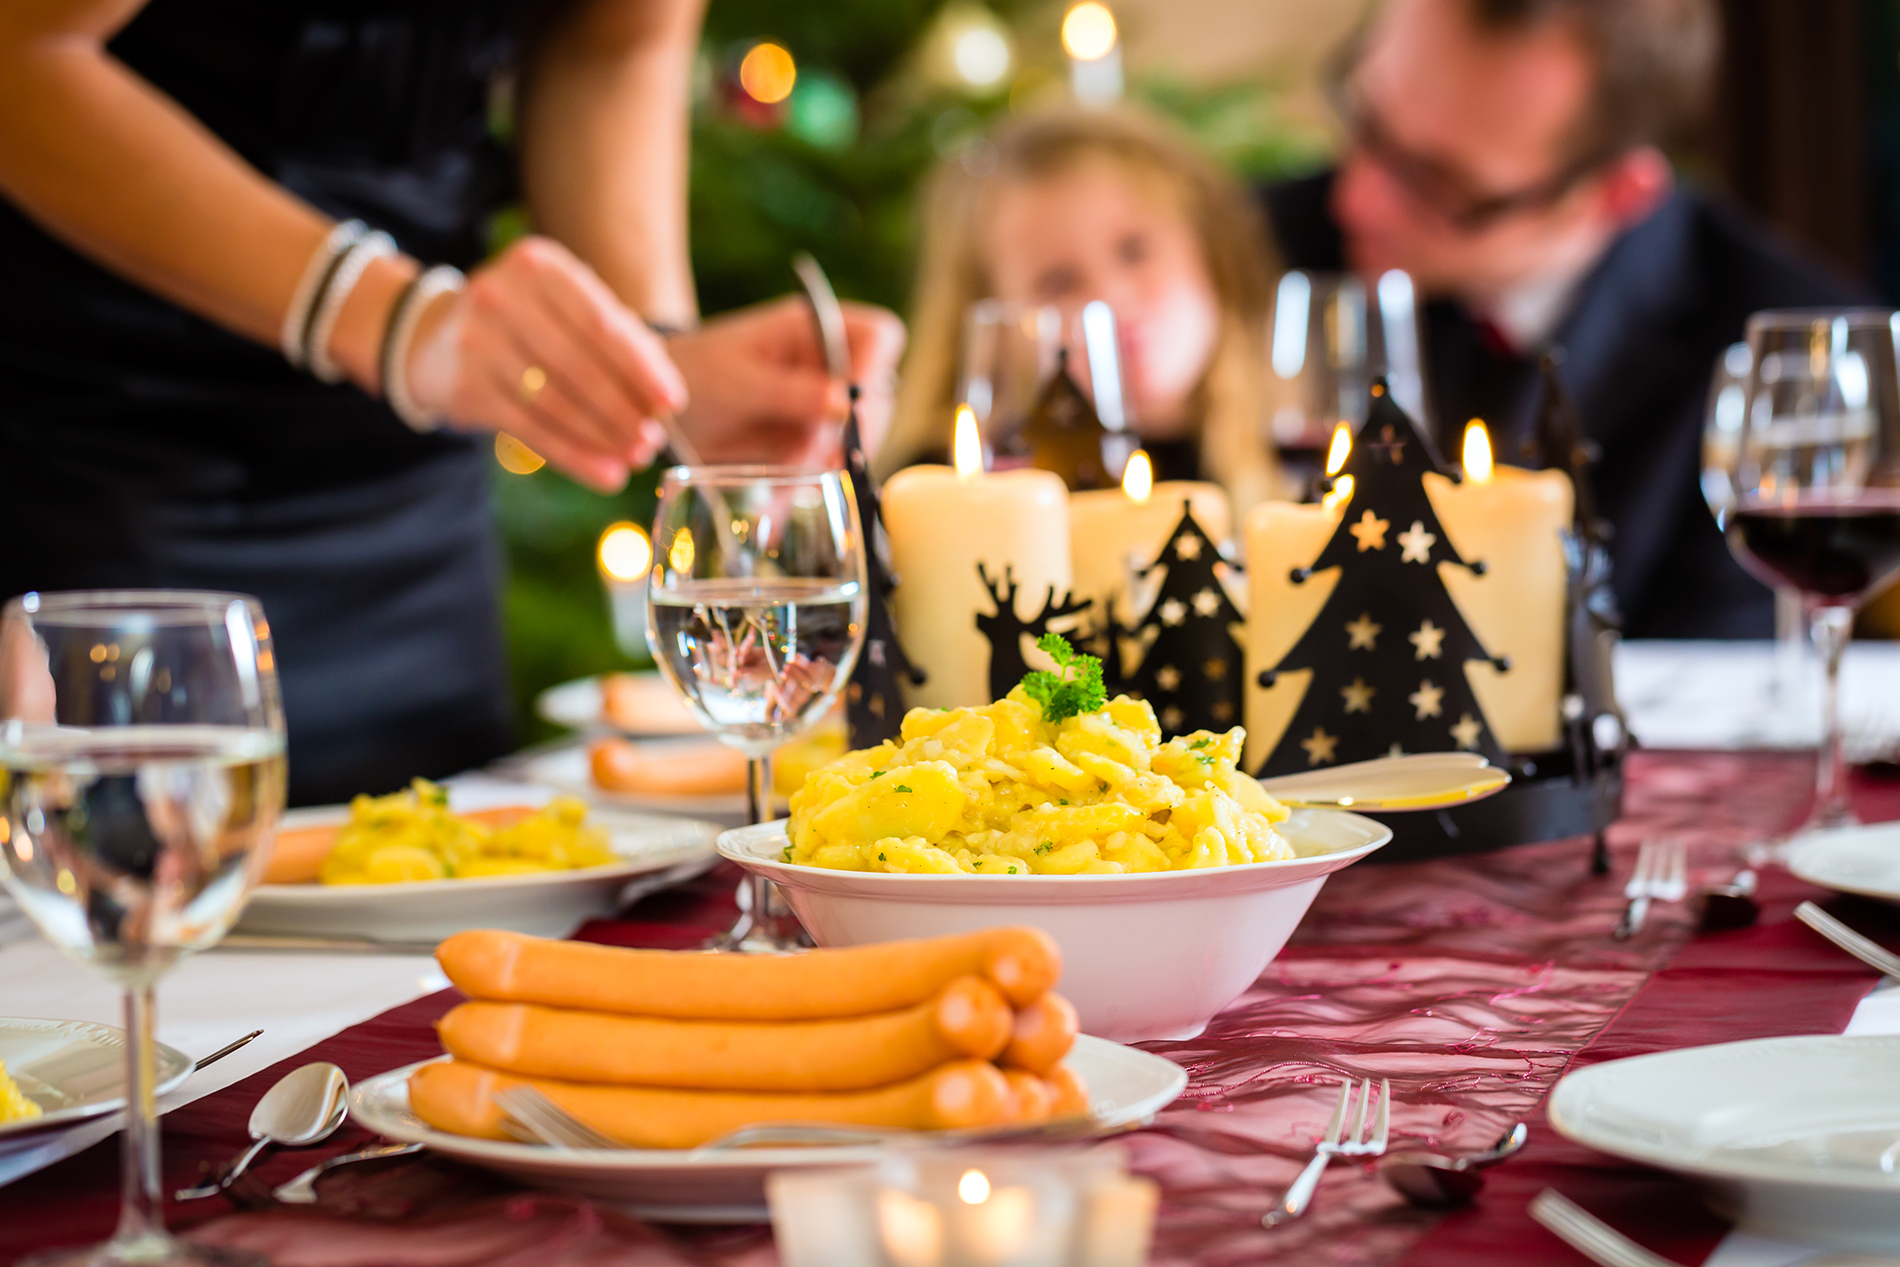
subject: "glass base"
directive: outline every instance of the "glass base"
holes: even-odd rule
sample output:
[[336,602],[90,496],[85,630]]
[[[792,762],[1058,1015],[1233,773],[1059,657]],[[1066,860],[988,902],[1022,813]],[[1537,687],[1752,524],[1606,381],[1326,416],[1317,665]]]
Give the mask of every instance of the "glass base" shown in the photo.
[[197,1245],[181,1241],[163,1232],[155,1232],[127,1241],[116,1240],[87,1248],[49,1250],[20,1259],[14,1267],[271,1267],[270,1258],[258,1252],[221,1247]]

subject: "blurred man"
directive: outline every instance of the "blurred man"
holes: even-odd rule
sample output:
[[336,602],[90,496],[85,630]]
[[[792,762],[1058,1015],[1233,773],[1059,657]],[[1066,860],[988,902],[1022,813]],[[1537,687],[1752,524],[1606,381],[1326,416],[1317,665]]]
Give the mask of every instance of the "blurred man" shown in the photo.
[[1484,418],[1507,460],[1535,422],[1539,353],[1552,344],[1564,349],[1563,378],[1602,457],[1594,472],[1601,513],[1613,524],[1614,581],[1629,637],[1767,637],[1773,632],[1771,594],[1734,564],[1699,494],[1700,434],[1713,363],[1757,309],[1851,304],[1861,296],[1677,183],[1661,147],[1691,126],[1704,100],[1720,37],[1710,0],[1390,0],[1349,48],[1337,96],[1349,139],[1337,170],[1267,191],[1268,210],[1290,267],[1409,272],[1425,299],[1420,320],[1428,412],[1442,442],[1455,441],[1469,418]]

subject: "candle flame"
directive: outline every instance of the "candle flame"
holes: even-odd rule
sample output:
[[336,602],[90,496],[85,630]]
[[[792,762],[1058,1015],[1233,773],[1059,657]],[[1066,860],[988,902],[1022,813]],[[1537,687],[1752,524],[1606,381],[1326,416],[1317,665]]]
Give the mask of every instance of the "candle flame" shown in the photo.
[[953,444],[953,461],[958,477],[968,479],[983,474],[983,459],[981,441],[973,411],[968,405],[962,405],[957,408]]
[[673,571],[681,573],[690,573],[692,568],[695,556],[695,549],[690,530],[681,527],[675,533],[669,551],[669,565]]
[[1466,477],[1476,483],[1486,483],[1492,478],[1494,466],[1492,451],[1486,427],[1481,419],[1474,418],[1467,424],[1463,444],[1463,468]]
[[1321,504],[1326,510],[1331,511],[1349,501],[1353,494],[1354,480],[1349,474],[1336,478],[1331,490],[1322,497]]
[[633,581],[642,578],[652,560],[652,549],[647,535],[632,522],[621,521],[610,525],[603,533],[598,543],[597,558],[599,569],[605,576],[618,581]]
[[1123,491],[1136,504],[1146,504],[1152,494],[1154,482],[1152,462],[1144,450],[1137,449],[1128,459],[1122,480]]
[[1335,428],[1329,448],[1324,472],[1329,476],[1337,475],[1349,457],[1351,449],[1351,435],[1346,423],[1342,421]]
[[957,1189],[959,1197],[964,1203],[972,1205],[981,1204],[989,1198],[991,1189],[990,1183],[983,1171],[976,1169],[971,1169],[964,1172],[958,1182]]

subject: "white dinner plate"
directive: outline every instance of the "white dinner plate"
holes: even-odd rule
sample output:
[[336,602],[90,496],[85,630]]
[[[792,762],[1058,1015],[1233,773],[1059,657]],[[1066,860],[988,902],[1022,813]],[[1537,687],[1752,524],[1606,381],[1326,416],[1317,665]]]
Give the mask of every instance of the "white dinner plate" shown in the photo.
[[1671,1051],[1607,1062],[1569,1074],[1560,1081],[1549,1102],[1549,1118],[1560,1134],[1589,1147],[1691,1176],[1701,1182],[1715,1210],[1763,1236],[1797,1243],[1861,1250],[1900,1251],[1900,1036],[1802,1036],[1747,1041]]
[[624,675],[635,683],[631,693],[636,703],[631,715],[615,720],[605,716],[600,678],[592,677],[577,679],[545,689],[536,699],[536,711],[543,719],[560,726],[576,730],[613,729],[634,737],[704,734],[705,728],[658,670]]
[[1834,890],[1900,903],[1900,823],[1892,822],[1812,832],[1790,842],[1784,862],[1788,869],[1805,881]]
[[[60,1128],[124,1107],[125,1032],[121,1029],[89,1021],[0,1017],[0,1061],[28,1098],[39,1104],[44,1112],[35,1119],[0,1124],[0,1149],[22,1137]],[[178,1086],[191,1074],[193,1061],[182,1053],[161,1043],[155,1045],[157,1092],[163,1094]]]
[[[267,884],[258,886],[237,925],[239,932],[297,936],[346,936],[398,942],[433,941],[469,928],[497,928],[550,937],[565,937],[588,918],[608,915],[621,906],[630,887],[676,882],[701,873],[714,863],[718,824],[593,806],[588,819],[607,831],[610,847],[623,860],[602,866],[524,875],[407,882],[377,885]],[[558,794],[554,787],[487,783],[471,788],[449,784],[451,809],[465,812],[504,805],[538,805]],[[290,810],[281,822],[284,829],[345,822],[347,806]]]
[[[366,1079],[350,1092],[350,1115],[364,1128],[395,1140],[421,1143],[446,1156],[503,1173],[528,1184],[628,1203],[637,1216],[664,1221],[714,1223],[766,1221],[764,1178],[770,1171],[787,1168],[858,1165],[877,1160],[884,1150],[874,1145],[745,1148],[709,1150],[570,1150],[465,1137],[432,1130],[409,1110],[407,1077],[424,1061]],[[1097,1135],[1143,1124],[1178,1095],[1187,1082],[1184,1070],[1160,1056],[1083,1035],[1066,1059],[1088,1086]],[[975,1142],[974,1133],[958,1132],[956,1143]]]
[[[743,791],[705,795],[665,795],[605,790],[593,781],[587,747],[570,746],[530,756],[521,762],[520,777],[602,805],[665,814],[683,814],[743,823],[747,807]],[[719,741],[708,736],[676,739],[645,741],[664,747],[718,745]]]

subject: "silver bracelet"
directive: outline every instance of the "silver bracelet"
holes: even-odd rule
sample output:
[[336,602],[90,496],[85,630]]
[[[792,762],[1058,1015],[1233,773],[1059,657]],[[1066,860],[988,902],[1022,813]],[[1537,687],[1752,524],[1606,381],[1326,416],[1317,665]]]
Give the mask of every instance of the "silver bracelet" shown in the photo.
[[305,369],[304,349],[312,310],[323,284],[342,254],[357,243],[369,230],[362,220],[352,219],[335,224],[309,260],[295,289],[280,330],[280,350],[288,362],[296,369]]
[[381,362],[383,388],[386,401],[400,420],[414,431],[425,433],[439,429],[445,419],[419,406],[410,391],[407,376],[408,357],[421,318],[433,300],[443,294],[460,292],[466,283],[463,273],[452,266],[438,265],[425,271],[408,286],[391,315],[384,339]]
[[374,260],[397,253],[397,247],[392,237],[383,231],[368,234],[349,247],[338,260],[322,290],[310,322],[305,348],[306,362],[311,373],[321,382],[334,383],[342,380],[343,372],[329,354],[329,344],[342,309],[365,271]]

